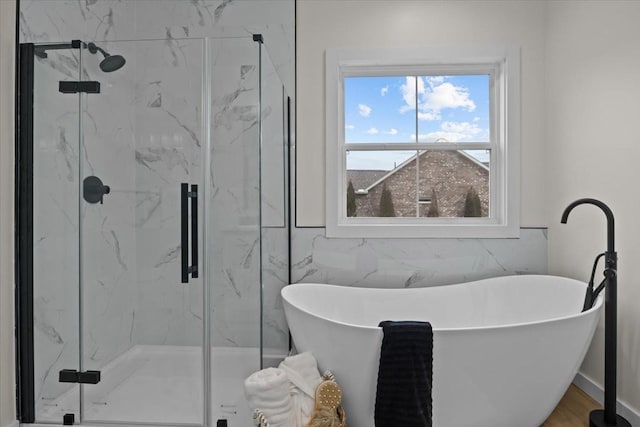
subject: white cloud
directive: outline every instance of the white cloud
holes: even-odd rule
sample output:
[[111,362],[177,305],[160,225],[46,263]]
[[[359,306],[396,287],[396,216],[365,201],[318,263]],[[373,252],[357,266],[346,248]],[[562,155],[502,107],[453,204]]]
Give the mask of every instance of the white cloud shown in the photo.
[[384,134],[391,135],[396,135],[398,132],[398,130],[394,128],[392,128],[388,131],[383,132]]
[[421,120],[426,120],[430,121],[439,120],[442,118],[439,111],[437,112],[418,112],[418,119]]
[[369,117],[370,114],[372,110],[368,105],[364,104],[360,104],[358,105],[359,113],[360,115],[364,117]]
[[[435,131],[424,134],[418,134],[418,141],[423,142],[459,142],[464,139],[465,135],[459,133],[451,132],[439,131]],[[413,140],[415,137],[415,133],[411,137]]]
[[445,82],[437,86],[433,86],[431,92],[427,91],[424,97],[424,102],[419,105],[420,109],[434,110],[438,111],[445,108],[463,108],[469,111],[474,111],[476,107],[474,101],[469,98],[469,92],[467,88],[456,86],[448,82]]
[[[433,142],[437,141],[456,142],[461,142],[477,140],[477,136],[482,134],[485,131],[474,123],[464,122],[443,122],[440,127],[440,130],[418,135],[418,140],[422,142]],[[415,134],[411,136],[415,139]]]
[[450,122],[449,121],[441,123],[441,128],[443,131],[459,133],[471,136],[477,135],[481,133],[482,129],[478,125],[474,123],[464,122]]
[[407,76],[405,79],[405,84],[401,85],[401,91],[405,104],[400,108],[400,112],[403,113],[414,110],[416,106],[416,92],[418,96],[419,120],[439,120],[441,117],[440,110],[447,108],[451,109],[462,108],[470,112],[475,110],[476,106],[474,101],[470,98],[468,89],[460,86],[456,86],[449,82],[444,82],[444,76],[416,77]]
[[355,125],[354,125],[349,124],[345,126],[345,129],[348,130],[353,130],[355,129]]
[[400,89],[405,103],[406,104],[401,107],[400,112],[403,113],[415,109],[416,99],[416,82],[418,86],[418,95],[424,94],[425,90],[425,84],[424,79],[420,77],[416,78],[412,76],[405,76],[405,84],[401,85]]
[[371,135],[375,135],[379,133],[379,130],[376,128],[369,128],[371,129],[367,130],[367,134]]
[[479,122],[481,120],[480,117],[474,117],[473,120],[475,122]]
[[389,87],[388,85],[384,87],[382,87],[380,92],[381,96],[385,96],[388,92],[389,91]]

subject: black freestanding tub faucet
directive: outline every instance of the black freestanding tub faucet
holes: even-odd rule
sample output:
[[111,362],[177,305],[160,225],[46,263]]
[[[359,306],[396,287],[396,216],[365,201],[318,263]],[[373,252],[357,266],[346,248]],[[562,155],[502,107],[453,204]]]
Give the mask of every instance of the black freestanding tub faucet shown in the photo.
[[[605,359],[604,410],[592,410],[589,416],[589,427],[631,427],[630,422],[616,413],[616,383],[617,343],[617,253],[615,252],[614,217],[612,212],[608,206],[599,200],[588,198],[584,198],[575,201],[566,207],[562,215],[561,223],[566,224],[570,212],[579,205],[590,204],[597,206],[603,211],[607,219],[607,250],[604,254],[605,260],[604,280],[605,298]],[[591,297],[595,300],[597,293]]]

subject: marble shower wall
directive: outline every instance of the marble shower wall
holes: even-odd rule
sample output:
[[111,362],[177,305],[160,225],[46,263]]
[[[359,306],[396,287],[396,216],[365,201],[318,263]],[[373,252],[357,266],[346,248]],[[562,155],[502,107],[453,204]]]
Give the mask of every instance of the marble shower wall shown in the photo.
[[81,196],[80,201],[81,238],[79,244],[81,284],[77,291],[81,296],[80,304],[82,324],[77,324],[81,328],[83,369],[98,369],[132,346],[131,334],[136,308],[135,288],[131,285],[137,281],[136,236],[131,232],[136,216],[135,193],[129,190],[136,188],[135,154],[136,130],[128,118],[134,108],[129,100],[137,82],[132,78],[124,78],[122,72],[107,75],[99,69],[99,58],[82,48],[82,66],[83,80],[101,81],[101,92],[97,94],[68,95],[80,99],[81,119],[76,125],[80,133],[80,166],[79,177],[81,181],[89,176],[96,176],[111,188],[111,193],[103,196],[103,203],[88,204]]
[[214,346],[234,346],[257,347],[260,342],[260,216],[259,171],[259,44],[246,37],[238,39],[222,39],[213,41],[210,48],[212,73],[211,120],[211,166],[208,185],[210,189],[207,244],[209,249],[207,259],[211,293],[212,341]]
[[[292,0],[47,0],[22,0],[20,7],[20,42],[96,41],[109,52],[126,56],[126,68],[106,75],[97,68],[100,57],[84,52],[83,64],[86,69],[80,76],[78,52],[53,54],[45,67],[53,90],[58,80],[84,78],[100,80],[103,93],[85,96],[81,114],[85,147],[79,147],[77,100],[52,98],[42,103],[43,162],[48,164],[41,185],[51,204],[36,239],[36,254],[42,262],[36,304],[37,361],[38,398],[55,398],[63,389],[54,377],[59,368],[78,366],[78,275],[82,274],[85,311],[82,335],[86,369],[98,368],[135,343],[199,345],[201,341],[202,278],[185,287],[179,283],[178,188],[174,183],[204,181],[202,144],[206,137],[202,119],[205,88],[203,44],[199,38],[224,37],[229,43],[210,42],[211,74],[212,164],[210,204],[225,207],[207,218],[216,240],[208,255],[220,264],[209,266],[213,273],[214,345],[256,346],[259,341],[259,293],[260,255],[271,262],[267,276],[280,278],[274,286],[267,286],[265,298],[274,308],[274,316],[265,311],[267,346],[282,346],[286,341],[278,295],[286,273],[282,233],[262,232],[266,253],[259,253],[257,140],[257,45],[249,40],[252,33],[262,33],[277,76],[294,93],[294,9]],[[82,252],[78,246],[78,176],[97,175],[113,190],[101,205],[82,206],[83,238]],[[279,120],[269,109],[279,107],[275,105],[263,110],[263,117]],[[234,37],[243,37],[244,48],[234,47]],[[268,218],[278,220],[278,209],[271,210]],[[77,260],[82,256],[83,272],[79,271]],[[263,170],[275,171],[273,166],[262,164]]]
[[[132,105],[130,122],[135,126],[135,161],[136,185],[128,190],[134,194],[136,217],[130,228],[136,239],[137,280],[132,284],[137,290],[135,319],[130,333],[132,341],[138,344],[202,345],[203,278],[190,279],[188,285],[180,282],[181,263],[180,252],[180,183],[199,184],[199,218],[203,219],[203,171],[205,131],[202,116],[205,102],[204,69],[204,41],[199,39],[175,39],[162,41],[106,42],[107,49],[131,58],[130,67],[125,74],[136,83],[130,99],[122,105]],[[202,253],[201,240],[198,252]]]
[[[175,344],[200,345],[202,341],[202,279],[186,286],[180,283],[179,244],[179,182],[201,183],[204,44],[201,39],[176,42],[106,42],[101,47],[127,57],[126,68],[109,74],[100,71],[98,58],[84,50],[49,52],[48,59],[37,59],[36,72],[34,179],[36,183],[34,226],[36,329],[36,394],[40,407],[70,387],[57,382],[58,369],[78,368],[81,354],[84,369],[99,369],[135,344]],[[112,189],[104,198],[104,203],[90,204],[79,198],[80,177],[96,175]],[[80,79],[101,81],[100,94],[59,94],[57,81]],[[173,47],[182,54],[177,62],[167,53]]]
[[34,326],[35,396],[37,408],[42,408],[62,392],[72,387],[68,384],[57,383],[58,370],[79,366],[79,330],[78,326],[79,300],[79,221],[78,203],[79,195],[79,164],[80,154],[78,124],[79,120],[78,97],[61,95],[57,89],[57,81],[65,79],[78,79],[80,75],[78,52],[60,50],[50,54],[48,60],[37,60],[34,67],[34,119],[37,124],[34,128],[34,171],[43,171],[34,176],[34,219],[33,224],[34,240],[33,244],[34,268]]
[[490,277],[517,274],[547,274],[547,238],[546,229],[521,229],[520,239],[327,239],[323,228],[295,228],[293,236],[292,282],[337,284],[346,286],[406,288],[445,285],[471,281]]
[[219,37],[244,37],[256,33],[264,34],[265,43],[278,72],[289,94],[294,94],[294,79],[295,21],[293,0],[99,0],[20,0],[20,41],[28,42],[66,41],[79,38],[86,41],[162,39]]
[[288,337],[278,293],[288,279],[288,235],[286,223],[284,112],[284,94],[283,85],[264,47],[259,58],[260,45],[244,37],[210,41],[212,74],[217,77],[212,80],[211,123],[211,174],[209,178],[211,191],[208,220],[208,258],[212,296],[212,340],[214,346],[232,346],[255,347],[260,345],[260,287],[262,278],[263,293],[263,340],[266,348],[279,350],[282,355],[288,350]]
[[289,250],[287,182],[288,165],[287,106],[287,93],[267,51],[262,53],[262,142],[261,146],[262,172],[261,184],[262,194],[262,256],[263,274],[262,278],[264,294],[263,307],[263,335],[265,352],[280,355],[286,354],[288,350],[288,333],[279,290],[289,282],[288,248]]

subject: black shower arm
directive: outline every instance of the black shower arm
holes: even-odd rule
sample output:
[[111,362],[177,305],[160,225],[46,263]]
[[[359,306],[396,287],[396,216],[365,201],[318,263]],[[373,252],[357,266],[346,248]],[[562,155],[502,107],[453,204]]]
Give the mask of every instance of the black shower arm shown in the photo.
[[83,46],[88,49],[91,53],[95,53],[99,51],[105,58],[110,56],[110,54],[108,53],[103,49],[92,42],[88,43],[83,43]]
[[39,52],[45,52],[49,50],[60,50],[71,49],[86,48],[91,50],[94,49],[102,53],[104,57],[111,56],[106,51],[92,42],[87,43],[80,40],[73,40],[69,43],[61,43],[43,44],[35,46],[35,50]]

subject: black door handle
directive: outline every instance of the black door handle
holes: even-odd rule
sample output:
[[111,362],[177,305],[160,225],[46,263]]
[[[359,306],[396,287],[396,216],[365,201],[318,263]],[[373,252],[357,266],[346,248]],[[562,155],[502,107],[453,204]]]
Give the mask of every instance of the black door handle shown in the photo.
[[190,195],[191,199],[191,260],[192,264],[189,271],[192,278],[199,278],[198,271],[198,208],[197,204],[198,200],[198,185],[191,185],[191,191]]
[[[182,183],[181,186],[181,283],[188,283],[190,273],[192,278],[198,278],[198,216],[197,199],[198,185],[191,185],[191,192],[189,192],[189,183]],[[191,198],[191,251],[192,265],[189,265],[189,206],[188,199]]]

